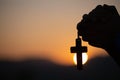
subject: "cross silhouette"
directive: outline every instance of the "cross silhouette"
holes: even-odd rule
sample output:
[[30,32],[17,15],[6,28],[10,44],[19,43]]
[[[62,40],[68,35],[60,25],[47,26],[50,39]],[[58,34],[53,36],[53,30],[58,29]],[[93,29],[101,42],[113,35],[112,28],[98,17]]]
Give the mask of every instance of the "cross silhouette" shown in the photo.
[[79,36],[79,34],[76,40],[76,45],[71,47],[70,49],[71,53],[76,53],[77,55],[77,68],[78,70],[82,70],[83,67],[82,62],[82,54],[83,52],[87,52],[87,47],[86,46],[82,46],[82,40]]

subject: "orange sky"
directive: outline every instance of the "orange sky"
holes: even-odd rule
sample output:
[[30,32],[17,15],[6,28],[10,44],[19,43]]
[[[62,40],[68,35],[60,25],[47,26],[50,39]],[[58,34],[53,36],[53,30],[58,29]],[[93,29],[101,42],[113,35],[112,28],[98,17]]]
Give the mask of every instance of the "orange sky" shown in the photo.
[[[0,59],[19,60],[20,60],[28,58],[39,58],[43,57],[44,58],[49,59],[57,63],[64,64],[68,65],[73,64],[72,58],[73,56],[74,55],[69,52],[70,46],[75,46],[76,30],[76,25],[81,19],[83,14],[87,13],[97,6],[95,5],[102,4],[110,4],[115,5],[119,13],[120,13],[120,4],[119,6],[120,1],[118,0],[39,0],[41,1],[33,0],[28,1],[20,0],[21,1],[15,0],[7,0],[5,1],[1,1],[0,6]],[[107,55],[102,53],[106,52],[101,49],[96,48],[88,45],[86,46],[89,46],[88,51],[89,49],[88,53],[89,59],[97,55]],[[85,45],[87,44],[82,44]]]

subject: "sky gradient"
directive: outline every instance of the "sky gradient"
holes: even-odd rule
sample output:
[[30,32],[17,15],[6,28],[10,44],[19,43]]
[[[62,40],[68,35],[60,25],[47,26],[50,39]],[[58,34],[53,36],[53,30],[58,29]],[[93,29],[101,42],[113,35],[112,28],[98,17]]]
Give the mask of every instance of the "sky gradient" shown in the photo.
[[[100,4],[102,5],[104,4],[115,5],[119,13],[120,13],[120,1],[118,0],[10,0],[12,1],[6,0],[0,0],[0,59],[17,60],[22,60],[32,58],[43,58],[51,60],[59,64],[69,65],[73,64],[73,59],[72,61],[73,54],[70,53],[70,47],[75,45],[76,31],[76,24],[82,19],[82,15],[88,13],[98,5]],[[104,50],[97,48],[91,46],[86,43],[82,44],[88,46],[88,55],[89,59],[90,59],[96,56],[108,56],[106,52]]]

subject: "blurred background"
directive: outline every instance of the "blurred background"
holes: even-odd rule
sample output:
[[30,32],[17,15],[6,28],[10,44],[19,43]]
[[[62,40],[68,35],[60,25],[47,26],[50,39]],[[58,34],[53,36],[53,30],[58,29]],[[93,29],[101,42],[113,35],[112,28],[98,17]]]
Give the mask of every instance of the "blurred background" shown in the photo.
[[[9,61],[16,62],[30,60],[38,60],[40,59],[49,61],[53,63],[54,64],[61,66],[72,66],[74,65],[73,60],[73,54],[70,53],[70,47],[75,45],[76,31],[77,33],[76,27],[77,23],[81,21],[83,14],[87,14],[88,13],[98,5],[109,4],[107,5],[112,5],[116,6],[117,9],[120,14],[120,1],[118,0],[0,0],[0,61]],[[89,72],[89,66],[87,72],[91,73],[93,69],[94,70],[98,71],[96,70],[102,71],[98,68],[105,70],[109,67],[112,66],[106,71],[106,74],[109,73],[108,77],[111,75],[117,75],[117,77],[115,76],[112,78],[118,78],[120,75],[120,71],[118,66],[117,65],[107,53],[105,50],[88,45],[87,41],[82,44],[88,46],[88,61],[85,65],[85,66],[89,65],[93,63],[98,63],[99,65],[94,64],[92,69],[91,68]],[[91,62],[95,58],[100,57],[99,60]],[[112,73],[110,72],[111,69],[116,69],[112,71],[114,72]],[[75,72],[73,67],[72,69],[74,73]],[[104,71],[103,72],[100,73],[104,73]],[[97,74],[96,72],[94,73]],[[80,76],[81,72],[79,75]]]

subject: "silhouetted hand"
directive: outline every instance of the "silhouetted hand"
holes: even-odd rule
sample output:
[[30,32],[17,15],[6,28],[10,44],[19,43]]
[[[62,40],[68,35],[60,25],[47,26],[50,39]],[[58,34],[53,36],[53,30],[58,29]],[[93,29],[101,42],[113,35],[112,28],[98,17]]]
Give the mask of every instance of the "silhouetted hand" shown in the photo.
[[115,7],[114,6],[104,5],[103,6],[99,5],[88,14],[83,15],[83,18],[80,23],[78,23],[77,27],[79,35],[82,36],[82,37],[84,41],[88,41],[89,44],[93,46],[102,48],[106,50],[114,59],[120,66],[120,55],[119,51],[120,47],[117,46],[118,40],[117,41],[118,36],[117,36],[120,32],[120,17]]

